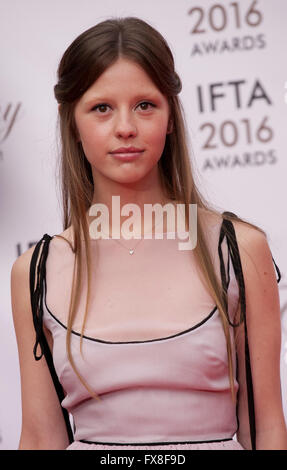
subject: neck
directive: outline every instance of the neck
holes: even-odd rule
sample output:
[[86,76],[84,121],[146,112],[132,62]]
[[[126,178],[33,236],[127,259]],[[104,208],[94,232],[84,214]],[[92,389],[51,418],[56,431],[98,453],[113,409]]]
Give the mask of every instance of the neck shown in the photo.
[[[98,183],[95,187],[93,199],[90,210],[87,213],[88,226],[97,219],[98,223],[103,222],[97,227],[97,231],[101,230],[109,236],[111,236],[116,233],[120,235],[130,233],[137,236],[152,232],[155,225],[159,225],[159,231],[167,231],[166,217],[163,217],[163,224],[160,219],[153,221],[155,216],[149,217],[145,216],[145,206],[158,204],[163,207],[167,203],[175,203],[164,194],[164,191],[160,183],[159,173],[155,172],[150,178],[131,183],[121,183],[111,180],[105,181],[101,178],[93,178]],[[128,207],[131,203],[133,206]]]

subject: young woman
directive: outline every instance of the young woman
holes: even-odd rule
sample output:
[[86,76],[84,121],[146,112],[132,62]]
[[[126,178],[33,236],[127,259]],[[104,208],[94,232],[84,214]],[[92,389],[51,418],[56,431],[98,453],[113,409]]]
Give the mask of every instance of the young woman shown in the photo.
[[[19,449],[287,449],[286,427],[282,409],[279,362],[281,337],[279,298],[275,268],[280,273],[272,257],[265,233],[260,229],[229,212],[219,213],[204,200],[196,186],[190,159],[180,101],[181,82],[174,68],[173,56],[165,40],[155,29],[140,19],[129,17],[104,21],[81,34],[67,49],[59,65],[55,95],[58,102],[62,145],[61,168],[64,220],[64,231],[58,235],[45,234],[39,242],[16,260],[10,273],[13,316],[18,345],[22,388],[22,428]],[[168,217],[147,224],[144,210],[150,204],[168,208],[169,215],[183,203],[185,231],[177,222],[174,229]],[[193,249],[178,249],[183,233],[195,234],[197,238]],[[96,209],[107,209],[101,236],[95,236],[94,224],[98,219]],[[132,236],[128,239],[127,217],[136,206]],[[190,217],[190,204],[197,205],[196,217]],[[120,237],[113,236],[120,229]]]

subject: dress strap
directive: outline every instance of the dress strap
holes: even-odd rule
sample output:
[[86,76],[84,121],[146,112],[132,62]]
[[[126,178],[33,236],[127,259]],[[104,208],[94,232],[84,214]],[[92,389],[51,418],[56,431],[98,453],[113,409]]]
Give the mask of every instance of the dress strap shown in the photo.
[[[43,287],[46,277],[46,260],[48,255],[49,245],[52,237],[47,234],[46,233],[36,245],[32,255],[30,266],[30,293],[33,321],[36,334],[36,339],[33,351],[34,356],[36,361],[40,360],[44,354],[44,356],[50,371],[60,403],[60,405],[65,396],[63,389],[60,383],[54,366],[52,354],[45,336],[43,329]],[[74,440],[74,439],[69,417],[69,414],[67,410],[61,406],[66,426],[68,436],[70,445]],[[37,351],[40,346],[40,354],[37,356]]]
[[[223,221],[221,227],[219,239],[218,250],[220,261],[220,266],[223,294],[224,300],[227,306],[227,292],[229,280],[229,264],[228,267],[228,273],[226,274],[221,245],[224,239],[226,239],[228,250],[228,261],[230,256],[231,258],[236,278],[238,284],[241,312],[239,323],[233,325],[228,318],[229,323],[234,327],[240,325],[242,321],[244,322],[245,342],[245,360],[246,378],[248,402],[250,433],[252,448],[254,451],[256,448],[256,436],[255,417],[254,402],[252,377],[248,341],[246,314],[246,309],[245,286],[244,279],[239,250],[237,242],[236,235],[232,221],[228,220],[223,217]],[[281,273],[272,256],[272,259],[278,275],[277,282],[278,284],[281,279]],[[234,213],[228,212],[224,212],[222,215],[237,217]]]

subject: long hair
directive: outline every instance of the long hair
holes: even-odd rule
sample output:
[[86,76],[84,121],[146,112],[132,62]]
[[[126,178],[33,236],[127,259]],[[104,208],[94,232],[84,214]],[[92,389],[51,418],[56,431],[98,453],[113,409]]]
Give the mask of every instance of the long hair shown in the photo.
[[[166,195],[172,200],[178,201],[185,205],[185,213],[189,221],[189,204],[197,204],[198,211],[197,222],[197,244],[193,251],[206,285],[217,306],[221,318],[226,341],[230,384],[233,402],[235,400],[232,350],[226,298],[221,283],[216,274],[205,238],[201,217],[203,213],[215,214],[222,219],[221,213],[211,207],[201,194],[196,184],[192,160],[190,155],[183,108],[178,96],[182,87],[181,81],[175,70],[173,56],[166,41],[159,32],[146,22],[135,17],[107,19],[79,35],[66,50],[59,64],[58,71],[58,82],[53,89],[59,105],[60,137],[61,149],[60,172],[63,212],[63,222],[64,230],[72,226],[73,242],[71,246],[75,255],[74,271],[66,338],[67,355],[77,375],[93,397],[100,399],[83,378],[75,366],[70,347],[72,326],[79,300],[82,282],[81,270],[84,260],[81,239],[84,240],[88,286],[85,313],[81,333],[81,347],[89,304],[91,269],[90,241],[87,219],[87,211],[92,204],[94,193],[94,185],[91,167],[77,138],[77,131],[74,116],[75,105],[88,88],[100,77],[102,73],[120,57],[129,59],[140,65],[168,101],[173,128],[171,133],[167,134],[164,149],[158,164],[161,184]],[[237,221],[248,224],[264,233],[261,229],[238,217]],[[243,321],[241,313],[239,323]],[[227,219],[233,220],[232,214]]]

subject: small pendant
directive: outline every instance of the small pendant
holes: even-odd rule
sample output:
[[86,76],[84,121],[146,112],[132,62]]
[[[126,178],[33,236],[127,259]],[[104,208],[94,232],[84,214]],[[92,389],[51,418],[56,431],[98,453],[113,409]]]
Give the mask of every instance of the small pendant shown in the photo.
[[134,252],[134,250],[132,249],[129,250],[130,255],[132,255]]

